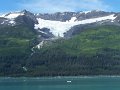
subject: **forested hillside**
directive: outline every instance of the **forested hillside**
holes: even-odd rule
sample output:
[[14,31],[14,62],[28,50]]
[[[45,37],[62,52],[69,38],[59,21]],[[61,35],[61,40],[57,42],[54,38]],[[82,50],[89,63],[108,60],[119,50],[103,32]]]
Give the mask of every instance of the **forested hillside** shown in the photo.
[[18,26],[11,29],[8,29],[11,27],[5,27],[3,31],[2,27],[0,30],[0,73],[1,76],[61,76],[92,75],[120,75],[120,41],[120,27],[118,26],[113,26],[106,25],[104,26],[100,26],[83,30],[76,35],[70,38],[65,39],[63,38],[57,39],[59,40],[48,41],[43,47],[39,49],[35,48],[35,52],[32,56],[31,53],[32,53],[31,48],[38,44],[36,39],[37,37],[34,31],[24,26],[22,27]]

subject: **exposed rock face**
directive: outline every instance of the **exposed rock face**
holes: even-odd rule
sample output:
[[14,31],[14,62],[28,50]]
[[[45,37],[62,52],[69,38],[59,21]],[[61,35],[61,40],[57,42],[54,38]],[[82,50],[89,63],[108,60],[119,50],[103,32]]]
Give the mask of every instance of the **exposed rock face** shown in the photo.
[[[45,13],[47,14],[40,14],[42,13],[36,14],[32,13],[26,10],[22,10],[24,11],[16,12],[12,12],[5,15],[0,16],[0,27],[11,26],[21,25],[25,25],[32,29],[37,33],[40,38],[47,39],[53,38],[57,36],[58,38],[59,36],[66,37],[70,37],[78,33],[86,28],[102,25],[120,25],[120,13],[110,12],[101,11],[93,10],[95,11],[79,12],[59,12],[51,14]],[[38,26],[36,29],[35,26]],[[39,21],[40,20],[42,21]]]

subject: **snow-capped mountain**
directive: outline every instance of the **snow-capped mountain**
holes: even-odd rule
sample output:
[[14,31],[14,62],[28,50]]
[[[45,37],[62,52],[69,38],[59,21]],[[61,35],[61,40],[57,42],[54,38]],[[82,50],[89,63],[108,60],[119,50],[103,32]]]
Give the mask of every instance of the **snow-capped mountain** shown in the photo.
[[52,14],[47,14],[49,13],[44,14],[38,13],[40,14],[35,14],[25,10],[18,12],[12,12],[5,15],[1,15],[0,18],[0,26],[7,26],[5,25],[13,26],[21,24],[26,24],[35,30],[39,35],[40,36],[46,38],[60,37],[71,36],[73,32],[74,34],[76,31],[76,26],[78,27],[79,25],[79,28],[83,26],[85,27],[85,25],[92,24],[91,26],[94,26],[95,24],[99,25],[104,24],[112,24],[119,25],[120,19],[120,13],[108,12],[94,10],[94,11],[76,12],[59,12]]
[[[38,22],[36,20],[35,22],[36,18],[33,13],[29,12],[30,11],[22,10],[24,11],[11,12],[7,14],[1,15],[0,18],[0,24],[3,25],[12,25],[13,26],[18,24],[19,23],[24,23],[20,21],[22,21],[22,18],[25,18],[25,17],[30,19],[30,20],[34,21],[34,24]],[[21,20],[18,19],[20,19],[21,17]],[[25,23],[27,22],[26,20]]]
[[98,11],[72,12],[59,12],[51,14],[43,14],[39,13],[37,14],[24,10],[23,11],[11,12],[7,14],[0,15],[0,76],[27,76],[31,77],[36,76],[64,76],[71,75],[69,76],[84,75],[120,75],[120,67],[118,67],[120,64],[120,36],[120,13],[110,12]]
[[21,12],[13,12],[15,13],[10,13],[5,15],[4,18],[13,19],[17,18],[19,16],[23,16],[25,14],[23,12],[19,13]]

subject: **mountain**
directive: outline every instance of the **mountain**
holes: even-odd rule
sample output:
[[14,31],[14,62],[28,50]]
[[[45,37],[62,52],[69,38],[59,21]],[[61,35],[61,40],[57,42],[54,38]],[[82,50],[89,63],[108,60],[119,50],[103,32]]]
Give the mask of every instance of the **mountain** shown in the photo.
[[73,76],[80,75],[120,75],[119,71],[120,69],[119,64],[120,66],[120,49],[119,45],[120,35],[120,13],[112,12],[99,11],[95,10],[93,11],[79,12],[59,12],[51,14],[46,13],[45,15],[40,13],[36,14],[30,12],[26,10],[22,10],[24,11],[12,12],[0,16],[0,76],[66,76],[75,75]]
[[[7,25],[12,25],[12,26],[22,23],[26,22],[25,24],[27,23],[33,27],[34,25],[35,27],[33,28],[38,30],[37,31],[41,34],[45,34],[49,36],[49,34],[52,38],[53,36],[57,37],[59,36],[64,37],[68,30],[69,32],[70,30],[70,29],[78,25],[84,25],[93,23],[102,24],[106,23],[111,24],[116,23],[114,24],[119,24],[119,13],[109,12],[99,11],[93,10],[95,11],[79,12],[65,12],[61,13],[59,12],[52,14],[34,14],[28,11],[24,10],[20,12],[12,12],[5,15],[2,15],[0,18],[0,22],[2,26]],[[32,21],[28,22],[30,21],[26,19],[30,19]],[[76,31],[75,29],[74,32]],[[59,28],[60,27],[62,28]]]

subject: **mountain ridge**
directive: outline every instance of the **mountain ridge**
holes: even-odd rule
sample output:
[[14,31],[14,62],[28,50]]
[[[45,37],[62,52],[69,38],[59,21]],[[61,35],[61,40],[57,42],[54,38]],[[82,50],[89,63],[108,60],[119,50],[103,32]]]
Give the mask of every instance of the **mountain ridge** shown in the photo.
[[[113,20],[110,22],[114,22],[119,24],[119,13],[111,12],[100,11],[96,10],[83,12],[59,12],[51,14],[42,14],[38,13],[40,14],[35,14],[30,12],[26,10],[24,10],[22,11],[12,12],[5,15],[1,17],[0,22],[0,24],[4,25],[5,24],[14,26],[16,22],[15,21],[16,18],[20,17],[25,16],[32,20],[35,27],[34,28],[34,29],[38,29],[38,32],[42,32],[40,33],[45,34],[45,32],[48,37],[49,35],[47,35],[48,31],[46,32],[42,31],[44,30],[41,30],[45,28],[49,30],[49,34],[51,33],[53,35],[49,37],[55,36],[55,37],[60,35],[60,36],[64,37],[64,34],[68,32],[66,31],[69,31],[72,27],[83,24],[96,23],[100,21],[101,21],[102,24],[102,21]],[[63,30],[62,27],[60,31],[60,29],[59,26],[63,26]],[[91,20],[96,19],[93,21]],[[104,18],[105,16],[106,18],[106,19]],[[58,30],[58,31],[55,30],[59,29]],[[116,18],[111,18],[114,17]],[[40,23],[41,25],[38,24]],[[54,26],[51,25],[53,24]],[[65,27],[68,26],[70,27]],[[108,15],[108,19],[107,17]],[[11,18],[12,17],[14,18]],[[6,20],[3,20],[4,19]],[[92,21],[89,21],[90,20]],[[80,22],[77,22],[78,21]],[[54,25],[55,24],[57,25]],[[61,32],[63,33],[60,33]]]
[[119,71],[120,69],[120,43],[119,44],[120,36],[120,13],[109,12],[99,11],[79,12],[80,13],[69,12],[50,14],[35,14],[30,12],[24,9],[23,11],[11,13],[6,14],[4,17],[0,17],[0,76],[28,76],[32,77],[37,76],[68,76],[91,75],[120,75]]

